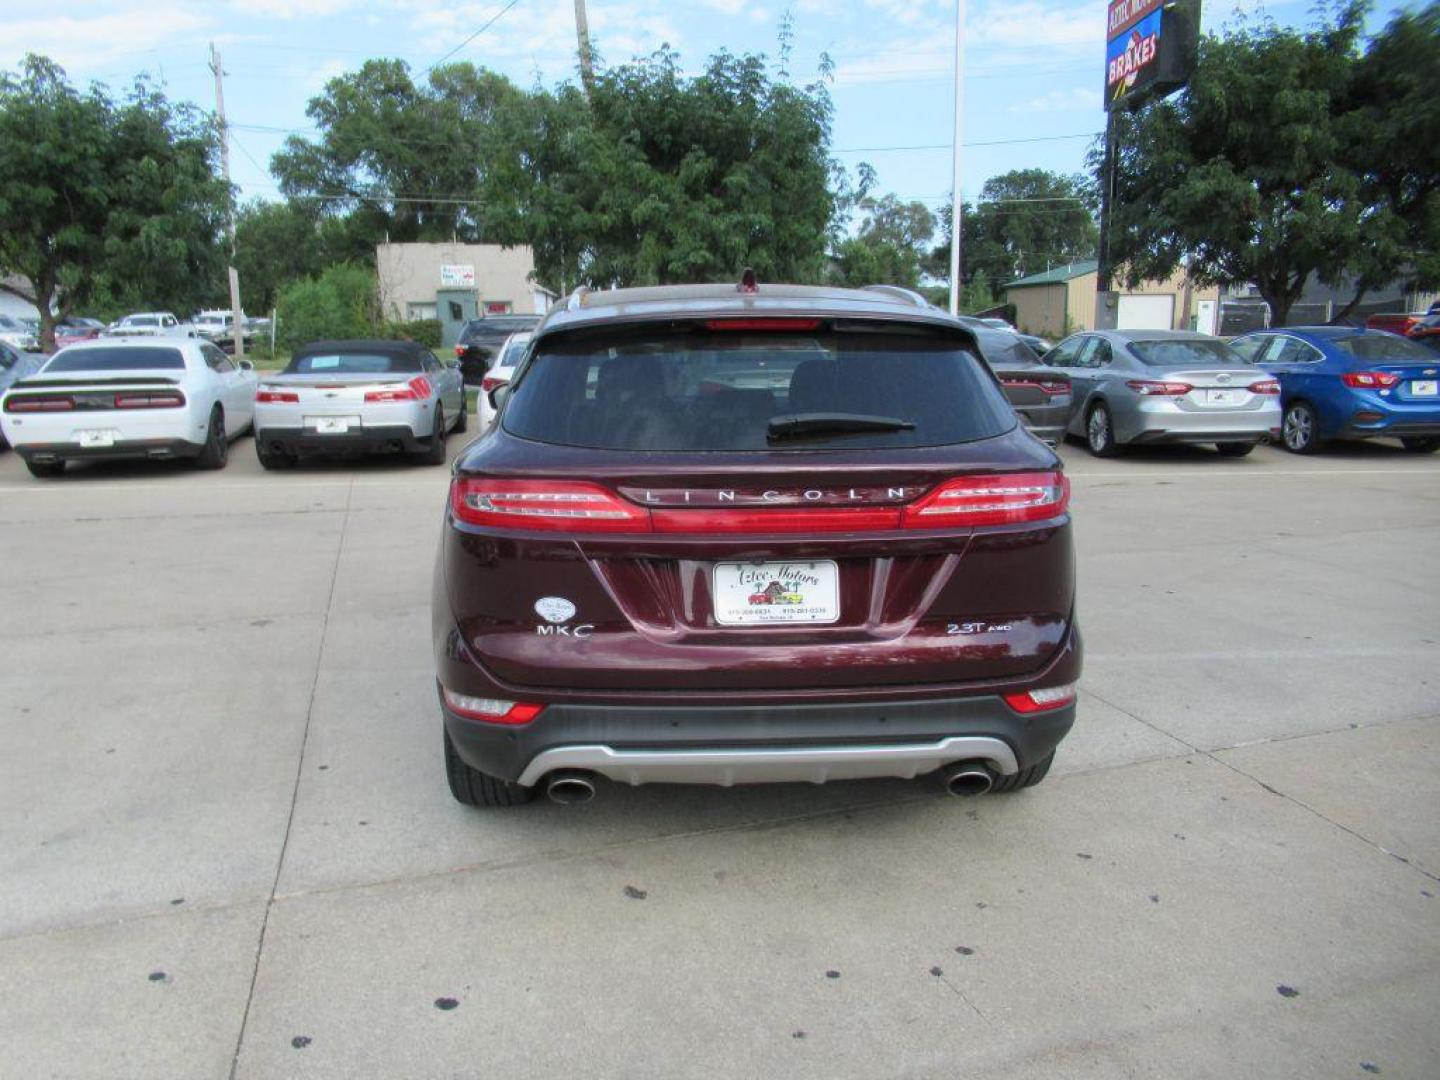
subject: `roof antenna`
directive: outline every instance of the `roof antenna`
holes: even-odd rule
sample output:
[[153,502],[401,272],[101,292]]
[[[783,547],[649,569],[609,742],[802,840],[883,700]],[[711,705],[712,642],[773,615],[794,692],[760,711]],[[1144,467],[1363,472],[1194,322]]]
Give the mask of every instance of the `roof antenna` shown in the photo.
[[759,290],[755,272],[752,267],[747,267],[743,270],[740,283],[737,286],[737,292],[744,294],[757,294]]

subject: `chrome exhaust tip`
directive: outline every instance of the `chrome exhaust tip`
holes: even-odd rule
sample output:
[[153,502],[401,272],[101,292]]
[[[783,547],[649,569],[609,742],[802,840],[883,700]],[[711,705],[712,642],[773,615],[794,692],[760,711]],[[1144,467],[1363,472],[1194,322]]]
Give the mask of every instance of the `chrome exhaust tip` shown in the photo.
[[591,775],[582,772],[572,771],[561,771],[551,775],[547,782],[546,794],[555,803],[563,805],[577,805],[587,802],[594,797],[596,790]]
[[965,762],[949,766],[941,773],[945,788],[952,795],[959,797],[967,797],[985,794],[990,790],[994,782],[994,774],[988,766],[973,762]]

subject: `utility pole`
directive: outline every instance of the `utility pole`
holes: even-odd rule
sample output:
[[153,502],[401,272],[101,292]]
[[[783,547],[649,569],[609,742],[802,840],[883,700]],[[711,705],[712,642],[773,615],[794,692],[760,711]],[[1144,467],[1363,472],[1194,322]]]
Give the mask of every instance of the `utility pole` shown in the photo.
[[579,61],[582,84],[588,101],[592,99],[594,86],[594,73],[593,58],[586,7],[586,0],[574,0]]
[[228,281],[231,304],[231,325],[234,354],[237,358],[244,359],[244,345],[238,273],[234,265],[236,248],[236,232],[228,146],[228,129],[223,94],[223,69],[220,55],[212,42],[210,46],[210,66],[215,78],[216,111],[220,140],[222,174],[227,187],[227,229],[229,240]]
[[1094,329],[1115,329],[1118,321],[1118,297],[1113,288],[1114,269],[1110,257],[1110,235],[1117,164],[1118,140],[1116,109],[1112,108],[1107,111],[1107,121],[1101,183],[1101,215],[1098,243],[1097,291],[1094,318]]
[[962,246],[962,142],[964,95],[964,23],[966,12],[966,0],[956,1],[954,100],[954,119],[952,181],[952,241],[950,257],[950,287],[949,310],[952,315],[958,315],[961,286]]

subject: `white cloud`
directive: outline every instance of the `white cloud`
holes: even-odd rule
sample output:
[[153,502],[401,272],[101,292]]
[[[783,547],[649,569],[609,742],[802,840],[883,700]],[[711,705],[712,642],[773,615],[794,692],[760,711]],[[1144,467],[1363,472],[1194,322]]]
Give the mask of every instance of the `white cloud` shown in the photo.
[[266,17],[282,19],[310,18],[334,15],[354,7],[354,0],[235,0],[231,5],[247,18]]
[[203,34],[217,27],[212,15],[181,3],[114,9],[101,15],[53,15],[0,23],[0,61],[9,67],[27,53],[45,54],[70,71],[94,72],[125,58],[128,66],[142,67],[132,62],[143,53],[155,53],[189,36],[203,48]]
[[1091,112],[1103,107],[1103,95],[1100,90],[1098,83],[1091,87],[1073,87],[1066,89],[1055,89],[1028,100],[1010,105],[1007,111],[1014,113],[1047,113],[1084,111]]
[[1037,50],[1059,46],[1084,46],[1103,52],[1105,25],[1104,9],[1091,4],[1068,8],[1035,0],[1019,0],[1013,3],[996,2],[984,5],[970,12],[967,21],[967,49],[977,46],[990,47],[994,46],[1022,48],[1031,59]]

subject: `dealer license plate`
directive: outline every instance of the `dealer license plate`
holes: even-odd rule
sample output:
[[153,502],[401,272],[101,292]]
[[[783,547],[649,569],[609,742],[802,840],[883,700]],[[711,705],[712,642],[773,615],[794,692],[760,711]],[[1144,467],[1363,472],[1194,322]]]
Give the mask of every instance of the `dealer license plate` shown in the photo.
[[714,566],[712,579],[715,619],[721,625],[832,623],[838,620],[838,566],[834,561],[799,562],[719,563]]
[[112,448],[116,440],[116,432],[112,430],[87,430],[78,432],[79,445],[83,448]]
[[1239,402],[1239,391],[1230,389],[1212,389],[1206,391],[1206,404],[1213,405],[1231,405]]
[[1434,380],[1415,380],[1410,382],[1410,393],[1414,396],[1435,396],[1440,395],[1440,381]]
[[346,434],[350,430],[353,418],[349,417],[319,417],[311,419],[317,434]]

